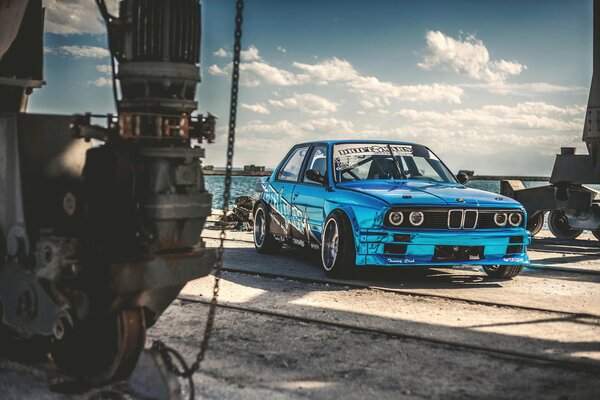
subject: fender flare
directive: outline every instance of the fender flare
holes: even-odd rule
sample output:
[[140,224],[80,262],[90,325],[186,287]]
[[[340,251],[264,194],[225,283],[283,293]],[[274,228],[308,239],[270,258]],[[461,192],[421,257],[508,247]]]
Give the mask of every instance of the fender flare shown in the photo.
[[[263,198],[259,199],[254,203],[252,213],[252,218],[254,222],[254,216],[258,207],[258,206],[262,204],[265,208],[267,215],[266,214],[267,220],[271,225],[273,222],[273,216],[272,216],[274,208],[267,202],[263,199],[261,199]],[[286,233],[285,237],[289,237]]]
[[359,232],[360,228],[354,211],[350,205],[348,205],[333,203],[325,202],[324,207],[324,223],[327,219],[332,213],[338,210],[343,212],[346,214],[350,221],[354,232]]
[[269,206],[264,200],[260,199],[258,199],[254,204],[253,206],[252,213],[254,215],[256,211],[256,210],[260,204],[266,205],[265,206],[269,211]]
[[325,224],[332,213],[336,211],[340,211],[344,213],[348,218],[350,222],[354,236],[354,240],[356,249],[358,251],[359,242],[360,234],[360,227],[358,222],[354,211],[351,206],[347,205],[343,205],[330,203],[326,202],[324,206],[324,215],[325,215],[323,228]]

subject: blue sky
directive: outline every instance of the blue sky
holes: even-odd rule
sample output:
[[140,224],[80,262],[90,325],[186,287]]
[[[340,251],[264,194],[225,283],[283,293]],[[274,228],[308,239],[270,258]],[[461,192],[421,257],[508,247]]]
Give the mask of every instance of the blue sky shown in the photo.
[[[548,175],[560,146],[577,146],[582,152],[581,134],[591,72],[592,29],[591,0],[565,1],[398,1],[306,0],[300,1],[246,0],[244,25],[242,79],[235,165],[258,164],[273,166],[295,142],[328,138],[357,138],[407,140],[427,144],[453,169],[472,169],[479,173]],[[114,112],[107,71],[106,36],[92,0],[46,0],[47,14],[45,45],[46,86],[31,97],[29,112],[68,113],[91,111],[98,113]],[[202,72],[203,82],[198,90],[199,113],[211,112],[220,117],[218,143],[208,146],[206,164],[223,165],[230,83],[229,79],[235,0],[204,0],[203,5]]]

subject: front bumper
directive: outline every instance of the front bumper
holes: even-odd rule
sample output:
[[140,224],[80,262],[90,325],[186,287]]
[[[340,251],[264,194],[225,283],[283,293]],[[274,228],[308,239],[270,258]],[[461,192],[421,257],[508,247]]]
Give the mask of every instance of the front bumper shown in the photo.
[[[358,236],[356,265],[390,266],[445,266],[468,265],[528,265],[529,261],[526,251],[526,247],[531,241],[529,234],[524,228],[509,228],[507,229],[481,230],[459,230],[455,231],[441,230],[429,230],[425,231],[409,230],[371,229],[362,230]],[[462,250],[471,249],[479,255],[471,257],[448,257],[448,251],[444,252],[444,257],[440,256],[440,248],[451,251],[455,247]]]

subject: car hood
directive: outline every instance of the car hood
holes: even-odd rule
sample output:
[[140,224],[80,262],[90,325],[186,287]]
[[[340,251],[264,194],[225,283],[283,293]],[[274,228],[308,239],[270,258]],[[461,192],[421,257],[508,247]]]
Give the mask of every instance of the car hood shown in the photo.
[[384,181],[380,180],[371,180],[369,181],[357,181],[338,183],[338,188],[360,192],[376,197],[392,205],[399,206],[416,204],[426,206],[453,206],[460,207],[471,206],[476,207],[480,206],[491,207],[516,207],[521,205],[514,200],[497,194],[476,189],[468,188],[460,184],[417,181],[395,180]]

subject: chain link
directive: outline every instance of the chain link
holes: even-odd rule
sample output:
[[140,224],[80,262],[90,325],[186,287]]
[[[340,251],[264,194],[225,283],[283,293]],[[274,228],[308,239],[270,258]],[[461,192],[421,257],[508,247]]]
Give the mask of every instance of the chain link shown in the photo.
[[[199,370],[201,364],[205,357],[213,330],[223,265],[224,245],[226,237],[225,226],[223,222],[220,234],[220,243],[218,247],[212,299],[211,299],[203,337],[199,351],[193,364],[189,366],[177,351],[167,346],[161,341],[154,341],[152,346],[161,356],[167,368],[178,377],[187,378],[190,386],[190,399],[194,398],[194,388],[192,375]],[[226,171],[224,184],[222,221],[224,221],[228,210],[231,192],[232,176],[238,97],[240,61],[244,0],[236,0],[236,7],[232,79],[229,125],[226,160]],[[177,361],[179,367],[174,364],[173,357]]]

